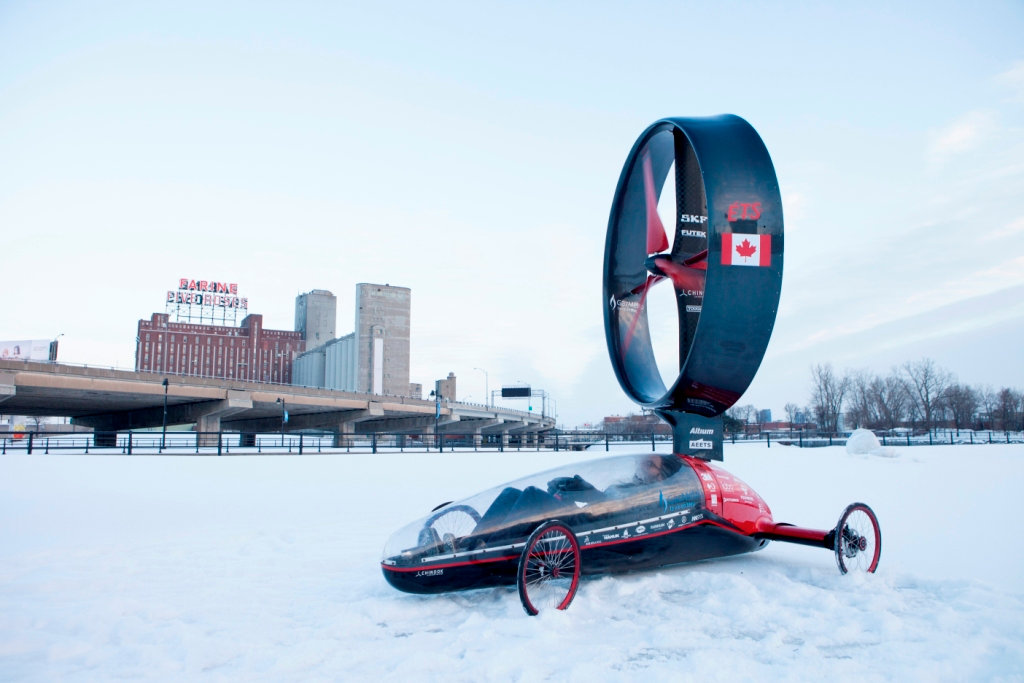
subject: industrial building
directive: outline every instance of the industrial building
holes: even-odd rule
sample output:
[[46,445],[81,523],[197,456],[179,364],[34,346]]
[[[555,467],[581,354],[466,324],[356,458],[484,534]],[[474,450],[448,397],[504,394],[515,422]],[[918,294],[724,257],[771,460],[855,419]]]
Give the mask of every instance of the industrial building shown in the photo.
[[307,348],[311,349],[335,338],[337,303],[336,295],[326,290],[315,289],[309,292],[296,297],[295,310],[295,331],[299,332],[306,343]]
[[[300,332],[264,329],[261,315],[248,313],[248,298],[238,296],[238,286],[234,283],[181,278],[176,290],[167,291],[165,313],[153,313],[150,320],[139,320],[137,329],[135,371],[291,384],[292,364],[295,356],[305,350],[304,338]],[[234,325],[240,315],[245,315],[238,326]]]
[[[411,292],[408,288],[366,283],[361,283],[356,286],[355,327],[352,333],[310,349],[297,357],[293,384],[382,395],[422,397],[422,387],[410,385],[410,348]],[[307,335],[307,347],[312,344]]]
[[167,313],[154,313],[150,320],[140,320],[138,324],[135,371],[291,384],[292,364],[296,355],[304,350],[304,342],[299,332],[263,329],[262,314],[248,314],[237,327],[223,325],[171,322]]
[[355,331],[335,339],[337,299],[331,291],[315,289],[295,297],[295,331],[264,330],[261,315],[247,314],[238,326],[230,325],[237,311],[247,311],[247,299],[238,297],[236,284],[180,279],[179,290],[167,292],[167,310],[137,324],[136,371],[280,383],[380,395],[422,398],[422,386],[410,384],[410,341],[411,291],[404,287],[366,283],[356,285]]

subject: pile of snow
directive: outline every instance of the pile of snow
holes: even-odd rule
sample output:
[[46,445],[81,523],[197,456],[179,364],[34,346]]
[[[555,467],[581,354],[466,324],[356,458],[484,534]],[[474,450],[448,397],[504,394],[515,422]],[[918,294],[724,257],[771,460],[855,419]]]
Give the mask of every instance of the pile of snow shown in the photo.
[[899,454],[895,448],[882,446],[873,432],[865,429],[856,429],[848,439],[846,445],[847,453],[851,455],[871,455],[883,457],[897,457]]
[[[280,681],[285,680],[538,680],[594,681],[1018,680],[1024,668],[1024,544],[1008,542],[1006,525],[978,524],[975,509],[994,519],[1015,520],[1024,472],[1024,447],[999,445],[921,447],[898,459],[850,458],[841,448],[785,449],[755,444],[727,445],[724,466],[756,489],[770,504],[776,520],[830,529],[847,503],[860,500],[874,507],[885,541],[877,575],[841,576],[827,550],[775,543],[752,555],[583,581],[570,610],[526,617],[514,587],[432,596],[403,595],[386,584],[378,567],[382,549],[391,532],[439,504],[545,468],[606,455],[603,451],[585,453],[479,453],[204,457],[21,455],[0,457],[0,679],[25,681],[138,680]],[[963,486],[964,461],[985,473]]]

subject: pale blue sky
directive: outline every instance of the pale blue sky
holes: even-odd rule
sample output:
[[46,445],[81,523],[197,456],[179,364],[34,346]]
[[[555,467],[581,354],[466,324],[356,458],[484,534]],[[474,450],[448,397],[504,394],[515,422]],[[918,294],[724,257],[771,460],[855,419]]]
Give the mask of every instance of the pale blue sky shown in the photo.
[[745,401],[780,411],[786,401],[806,402],[808,363],[832,358],[839,366],[883,368],[901,359],[931,354],[966,381],[1024,386],[1024,7],[1021,3],[832,5],[788,3],[455,4],[57,3],[0,3],[0,239],[3,247],[1,338],[43,338],[62,334],[61,358],[71,361],[131,366],[137,320],[163,308],[163,294],[181,277],[231,280],[271,327],[291,329],[295,293],[326,287],[339,295],[339,334],[351,326],[355,282],[385,282],[413,288],[412,380],[425,384],[456,371],[462,396],[484,399],[483,366],[491,373],[491,388],[521,380],[552,392],[567,425],[632,410],[611,375],[601,329],[600,265],[610,200],[623,160],[637,134],[658,117],[736,113],[757,127],[772,155],[783,191],[788,245],[782,307],[769,354]]

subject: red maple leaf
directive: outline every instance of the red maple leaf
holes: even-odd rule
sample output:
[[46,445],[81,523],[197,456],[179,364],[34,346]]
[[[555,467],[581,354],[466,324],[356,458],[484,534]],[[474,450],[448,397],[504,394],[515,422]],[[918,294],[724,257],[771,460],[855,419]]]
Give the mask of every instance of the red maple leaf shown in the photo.
[[758,247],[751,245],[747,238],[742,243],[736,246],[736,250],[741,257],[748,258],[752,256],[756,251]]

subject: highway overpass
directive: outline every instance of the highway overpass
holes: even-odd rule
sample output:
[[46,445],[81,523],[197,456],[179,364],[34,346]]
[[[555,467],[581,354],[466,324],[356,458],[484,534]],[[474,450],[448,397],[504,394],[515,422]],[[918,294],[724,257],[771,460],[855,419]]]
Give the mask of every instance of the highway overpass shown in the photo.
[[504,441],[510,433],[530,435],[554,428],[554,419],[530,412],[472,404],[443,402],[435,422],[435,402],[411,398],[365,394],[325,389],[199,377],[168,375],[55,363],[0,360],[0,413],[33,416],[69,416],[75,424],[105,433],[163,426],[164,382],[167,378],[167,425],[194,424],[197,432],[231,431],[250,433],[280,432],[284,408],[288,411],[287,431],[316,430],[338,434],[383,433],[429,434],[435,431],[450,434],[501,434]]

